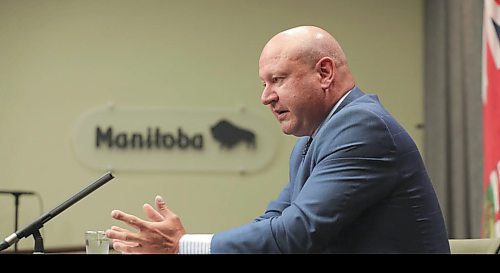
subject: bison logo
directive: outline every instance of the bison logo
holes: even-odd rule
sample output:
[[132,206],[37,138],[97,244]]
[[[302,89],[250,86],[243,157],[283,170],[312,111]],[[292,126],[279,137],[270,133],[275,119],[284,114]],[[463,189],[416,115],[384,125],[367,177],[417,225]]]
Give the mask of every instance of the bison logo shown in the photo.
[[255,134],[248,130],[240,128],[234,125],[226,120],[222,120],[218,122],[218,123],[211,127],[211,132],[213,137],[216,141],[220,143],[220,148],[226,148],[231,149],[240,142],[245,142],[248,148],[255,148],[256,145],[255,140]]

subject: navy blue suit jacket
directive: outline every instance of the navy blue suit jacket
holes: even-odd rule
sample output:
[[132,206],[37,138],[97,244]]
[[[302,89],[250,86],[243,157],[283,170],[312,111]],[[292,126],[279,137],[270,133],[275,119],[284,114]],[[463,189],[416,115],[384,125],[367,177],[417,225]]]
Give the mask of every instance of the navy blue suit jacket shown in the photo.
[[302,153],[308,137],[299,138],[292,152],[290,160],[289,182],[277,199],[271,202],[264,214],[251,223],[215,234],[211,244],[211,253],[449,253],[448,236],[438,201],[419,152],[411,137],[383,107],[375,95],[367,95],[355,87],[317,133],[304,157]]

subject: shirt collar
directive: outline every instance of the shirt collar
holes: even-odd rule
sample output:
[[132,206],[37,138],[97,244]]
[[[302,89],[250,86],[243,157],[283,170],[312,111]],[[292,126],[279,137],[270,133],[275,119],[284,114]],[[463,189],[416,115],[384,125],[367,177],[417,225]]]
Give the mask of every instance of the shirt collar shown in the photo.
[[331,110],[328,115],[322,122],[314,132],[311,137],[313,138],[315,137],[317,133],[323,125],[326,120],[329,120],[336,110],[340,105],[343,101],[350,93],[354,88],[350,90],[340,98]]

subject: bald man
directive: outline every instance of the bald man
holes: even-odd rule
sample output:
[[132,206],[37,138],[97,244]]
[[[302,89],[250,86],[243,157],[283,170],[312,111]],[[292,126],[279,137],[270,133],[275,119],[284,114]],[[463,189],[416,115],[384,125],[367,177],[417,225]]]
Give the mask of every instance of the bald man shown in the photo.
[[290,157],[289,182],[275,201],[270,202],[266,211],[251,223],[215,234],[186,234],[179,217],[167,208],[162,198],[156,197],[156,209],[146,203],[144,210],[151,222],[117,210],[112,211],[112,217],[136,228],[138,233],[114,226],[105,233],[112,240],[116,251],[140,253],[449,253],[448,236],[438,201],[419,152],[411,137],[383,107],[376,96],[364,94],[356,85],[342,49],[336,40],[325,30],[311,26],[301,26],[284,31],[273,37],[265,46],[259,59],[259,74],[264,86],[260,102],[268,106],[280,124],[283,133],[299,137]]

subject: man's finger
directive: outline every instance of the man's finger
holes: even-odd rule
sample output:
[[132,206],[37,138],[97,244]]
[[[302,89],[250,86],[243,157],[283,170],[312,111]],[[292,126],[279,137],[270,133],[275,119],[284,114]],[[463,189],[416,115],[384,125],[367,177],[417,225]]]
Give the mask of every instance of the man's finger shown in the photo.
[[157,208],[158,212],[164,217],[166,217],[170,212],[171,211],[167,208],[166,204],[161,196],[157,195],[155,199],[155,201]]
[[138,243],[123,241],[118,239],[113,239],[112,241],[114,245],[114,243],[118,243],[131,247],[138,247],[139,245]]
[[114,226],[112,226],[111,229],[117,231],[123,232],[127,232],[128,230],[125,229],[120,227]]
[[164,217],[150,205],[148,204],[144,204],[143,207],[143,209],[147,217],[152,220],[156,222],[160,222],[164,220]]
[[112,236],[117,233],[109,233],[108,234],[108,230],[109,232],[114,231],[119,233],[120,232],[126,233],[124,232],[129,232],[129,231],[120,227],[114,226],[112,226],[111,229],[106,230],[105,233],[106,237],[110,238],[108,239],[114,239],[110,236]]
[[118,241],[113,241],[113,249],[119,252],[126,253],[137,253],[137,251],[138,245],[134,246],[121,241],[116,240]]
[[126,230],[125,231],[121,231],[110,229],[112,230],[107,229],[105,233],[107,238],[112,239],[116,239],[121,241],[125,241],[129,242],[138,243],[140,242],[140,239],[136,233],[133,233]]
[[147,225],[147,223],[143,220],[133,215],[125,213],[119,210],[112,210],[111,215],[114,219],[122,221],[139,230],[144,229]]

